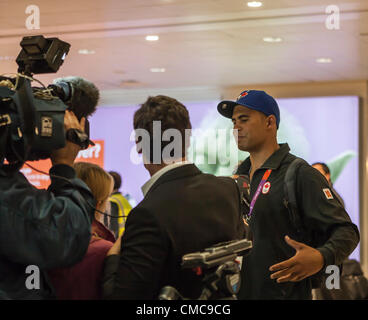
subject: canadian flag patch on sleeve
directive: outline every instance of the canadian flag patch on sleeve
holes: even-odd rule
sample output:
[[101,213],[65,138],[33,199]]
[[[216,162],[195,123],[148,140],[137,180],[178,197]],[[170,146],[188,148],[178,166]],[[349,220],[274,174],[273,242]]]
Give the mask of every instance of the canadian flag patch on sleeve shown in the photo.
[[333,196],[331,190],[328,188],[324,188],[323,191],[325,196],[328,200],[333,199]]

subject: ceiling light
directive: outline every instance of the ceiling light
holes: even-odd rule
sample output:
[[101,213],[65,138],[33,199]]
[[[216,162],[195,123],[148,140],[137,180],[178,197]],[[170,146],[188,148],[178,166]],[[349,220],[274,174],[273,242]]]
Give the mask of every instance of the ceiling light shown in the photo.
[[277,43],[282,41],[282,38],[278,37],[264,37],[263,40],[265,42],[273,43]]
[[83,49],[81,49],[77,51],[79,52],[77,53],[87,55],[91,54],[95,54],[95,51],[93,50]]
[[157,35],[149,35],[144,38],[148,41],[157,41],[159,40],[159,36]]
[[252,1],[247,3],[248,7],[254,7],[252,8],[261,7],[263,5],[262,2],[258,1]]
[[164,72],[167,70],[164,68],[151,68],[150,71],[156,73],[160,72]]
[[121,81],[119,86],[123,88],[129,88],[138,87],[143,85],[142,83],[136,80],[132,79],[127,79],[129,80],[125,80]]
[[319,63],[331,63],[332,61],[332,59],[330,58],[320,58],[316,59],[316,62]]

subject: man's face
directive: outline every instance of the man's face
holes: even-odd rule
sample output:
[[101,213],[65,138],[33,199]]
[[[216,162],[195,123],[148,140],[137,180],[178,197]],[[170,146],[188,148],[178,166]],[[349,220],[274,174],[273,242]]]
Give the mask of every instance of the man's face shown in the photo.
[[256,150],[262,146],[268,134],[267,129],[267,116],[262,113],[248,108],[243,106],[238,105],[234,109],[232,118],[233,126],[234,130],[238,129],[238,134],[237,143],[239,150],[251,152]]
[[323,169],[323,168],[320,164],[316,164],[312,166],[319,171],[326,179],[328,182],[332,182],[330,180],[330,174],[326,174]]

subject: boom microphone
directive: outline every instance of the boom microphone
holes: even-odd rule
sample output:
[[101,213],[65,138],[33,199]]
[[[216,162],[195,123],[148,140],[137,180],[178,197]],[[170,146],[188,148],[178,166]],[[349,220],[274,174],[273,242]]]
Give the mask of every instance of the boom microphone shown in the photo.
[[68,109],[72,111],[76,115],[79,121],[83,117],[88,117],[92,115],[96,110],[99,98],[99,91],[97,87],[91,82],[81,77],[70,76],[69,77],[59,78],[55,79],[50,86],[65,104],[69,107]]
[[84,149],[88,148],[89,145],[95,145],[89,138],[89,122],[87,118],[95,112],[99,98],[99,90],[93,83],[81,77],[69,76],[70,77],[59,78],[55,79],[52,85],[48,85],[58,97],[68,106],[68,110],[73,111],[80,122],[82,116],[86,118],[84,133],[80,132],[79,130],[73,129],[68,130],[66,137],[69,140],[79,145]]

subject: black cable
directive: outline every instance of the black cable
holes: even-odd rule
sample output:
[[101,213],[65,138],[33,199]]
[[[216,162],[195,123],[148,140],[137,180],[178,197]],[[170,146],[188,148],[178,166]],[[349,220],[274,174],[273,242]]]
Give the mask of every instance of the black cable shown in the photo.
[[[35,168],[29,164],[30,163],[25,162],[26,165],[35,171],[51,177],[64,180],[74,187],[76,189],[80,188],[74,184],[68,179],[64,177],[51,174],[45,172]],[[128,217],[128,215],[114,216],[107,213],[99,210],[93,206],[87,201],[86,201],[89,206],[93,209],[99,213],[113,218]]]

